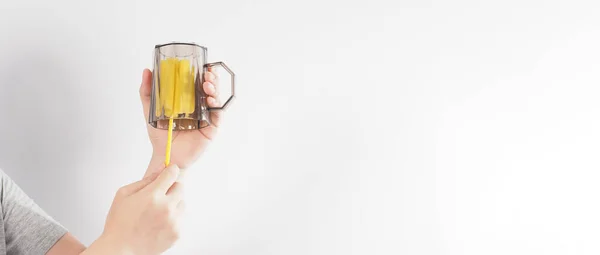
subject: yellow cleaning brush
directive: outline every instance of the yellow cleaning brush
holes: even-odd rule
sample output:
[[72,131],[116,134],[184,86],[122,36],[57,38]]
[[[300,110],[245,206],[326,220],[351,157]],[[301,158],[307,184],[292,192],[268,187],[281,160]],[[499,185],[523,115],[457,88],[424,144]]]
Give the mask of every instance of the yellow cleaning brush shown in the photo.
[[160,68],[160,94],[159,107],[156,109],[163,109],[165,117],[169,117],[168,133],[165,160],[165,165],[168,166],[170,162],[174,124],[174,118],[186,118],[195,111],[195,90],[194,83],[195,69],[187,59],[168,58],[161,61]]
[[165,163],[165,165],[166,167],[170,165],[170,161],[172,142],[173,124],[173,117],[172,117],[169,119],[168,132],[167,138],[168,137],[166,148]]

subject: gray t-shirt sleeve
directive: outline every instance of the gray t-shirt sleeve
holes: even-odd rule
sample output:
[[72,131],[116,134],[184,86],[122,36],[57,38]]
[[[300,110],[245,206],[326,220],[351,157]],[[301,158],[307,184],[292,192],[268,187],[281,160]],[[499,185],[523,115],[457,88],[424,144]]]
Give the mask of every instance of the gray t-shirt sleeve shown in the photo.
[[67,230],[47,214],[29,197],[25,193],[11,178],[7,176],[4,172],[0,171],[2,187],[1,194],[1,202],[7,255],[18,255],[22,254],[41,255],[46,254],[50,249],[61,237],[67,233]]

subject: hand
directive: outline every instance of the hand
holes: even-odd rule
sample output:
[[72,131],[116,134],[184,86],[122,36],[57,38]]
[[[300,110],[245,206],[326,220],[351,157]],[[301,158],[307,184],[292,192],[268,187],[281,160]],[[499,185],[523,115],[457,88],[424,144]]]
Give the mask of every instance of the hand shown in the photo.
[[[197,130],[185,131],[174,131],[171,152],[171,162],[185,169],[198,158],[205,149],[216,134],[221,115],[221,111],[212,111],[210,114],[211,125],[207,127]],[[149,137],[153,147],[153,156],[148,170],[148,174],[163,168],[164,164],[165,151],[167,143],[167,130],[156,129],[147,124],[147,129]],[[209,71],[205,73],[203,89],[208,96],[207,103],[209,107],[219,107],[220,103],[217,96],[218,80],[216,75],[210,67]],[[146,120],[147,123],[151,97],[152,73],[149,69],[144,69],[140,91],[140,95]]]
[[180,170],[176,165],[172,165],[162,171],[159,175],[155,174],[142,180],[123,187],[118,190],[108,215],[102,236],[87,249],[85,254],[98,254],[149,255],[160,254],[170,248],[178,238],[178,221],[183,210],[182,189],[181,183],[176,182]]

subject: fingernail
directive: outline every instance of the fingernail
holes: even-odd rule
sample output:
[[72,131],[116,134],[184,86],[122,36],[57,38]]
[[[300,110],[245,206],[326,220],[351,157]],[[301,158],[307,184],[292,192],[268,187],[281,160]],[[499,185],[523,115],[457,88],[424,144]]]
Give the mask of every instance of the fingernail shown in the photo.
[[185,179],[184,180],[185,173],[184,175],[185,171],[180,171],[179,176],[178,174],[177,182],[183,183]]
[[211,94],[215,92],[216,90],[216,86],[215,88],[214,84],[210,83],[210,87],[209,85],[211,92]]
[[176,180],[180,174],[180,170],[178,166],[176,165],[171,165],[168,170],[169,171],[176,176]]

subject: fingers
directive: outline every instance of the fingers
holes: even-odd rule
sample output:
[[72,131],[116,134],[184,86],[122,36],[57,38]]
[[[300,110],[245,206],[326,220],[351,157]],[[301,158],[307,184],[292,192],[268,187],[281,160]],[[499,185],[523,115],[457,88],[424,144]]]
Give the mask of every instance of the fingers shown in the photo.
[[205,92],[209,97],[214,98],[212,97],[217,97],[217,89],[213,82],[209,81],[205,81],[203,84],[203,88]]
[[203,85],[204,92],[208,95],[207,99],[207,103],[209,107],[215,107],[213,108],[219,107],[221,106],[219,101],[218,90],[216,86],[214,85],[215,83],[209,81],[205,81]]
[[218,98],[218,87],[219,83],[217,74],[212,67],[210,67],[207,72],[204,73],[204,78],[205,82],[203,84],[203,89],[204,91],[209,97]]
[[142,77],[142,81],[140,86],[140,90],[139,90],[141,102],[142,102],[144,118],[145,116],[146,120],[147,122],[148,120],[149,109],[150,105],[151,95],[152,87],[151,89],[152,83],[152,72],[148,69],[144,69]]
[[176,211],[175,212],[177,216],[181,216],[184,212],[186,207],[186,204],[184,200],[182,200],[178,202],[176,207]]
[[[219,126],[222,113],[220,110],[215,110],[217,111],[211,111],[210,113],[211,123],[214,127],[218,127]],[[220,104],[222,104],[218,98],[212,97],[208,97],[207,99],[207,103],[209,107],[212,107],[217,108],[223,106]]]
[[[219,99],[219,78],[217,73],[211,66],[206,73],[204,77],[205,81],[203,85],[203,89],[207,95],[207,103],[208,107],[215,108],[222,107],[221,103]],[[221,112],[217,110],[218,111],[210,111],[210,119],[211,125],[201,130],[202,134],[209,139],[212,139],[216,134],[217,129],[220,123],[221,116]]]
[[187,171],[184,169],[180,169],[178,177],[176,181],[178,183],[184,183],[185,179],[185,176]]
[[169,189],[176,181],[179,175],[180,170],[177,165],[172,164],[168,167],[164,169],[156,179],[149,185],[146,187],[150,190],[162,194],[166,194]]
[[214,97],[208,97],[207,100],[207,104],[208,102],[209,107],[213,107],[216,108],[221,106],[219,100]]
[[186,206],[186,204],[184,200],[181,200],[177,205],[177,209],[178,211],[182,211],[185,210]]
[[210,97],[207,98],[207,102],[209,106],[210,107],[219,107],[218,96],[218,78],[216,72],[213,72],[212,66],[207,73],[204,74],[205,81],[203,84],[203,89],[205,93]]
[[183,184],[179,182],[175,182],[169,189],[166,194],[169,199],[173,205],[178,205],[181,200],[182,202],[183,196]]
[[208,67],[208,72],[206,72],[204,77],[205,79],[206,80],[213,81],[218,79],[218,73],[216,72],[215,71],[213,67]]
[[157,175],[159,174],[155,174],[147,177],[141,180],[122,187],[118,190],[117,194],[120,196],[128,196],[133,194],[146,187],[155,180]]
[[144,177],[143,179],[149,180],[151,182],[153,181],[159,176],[160,172],[154,172]]

